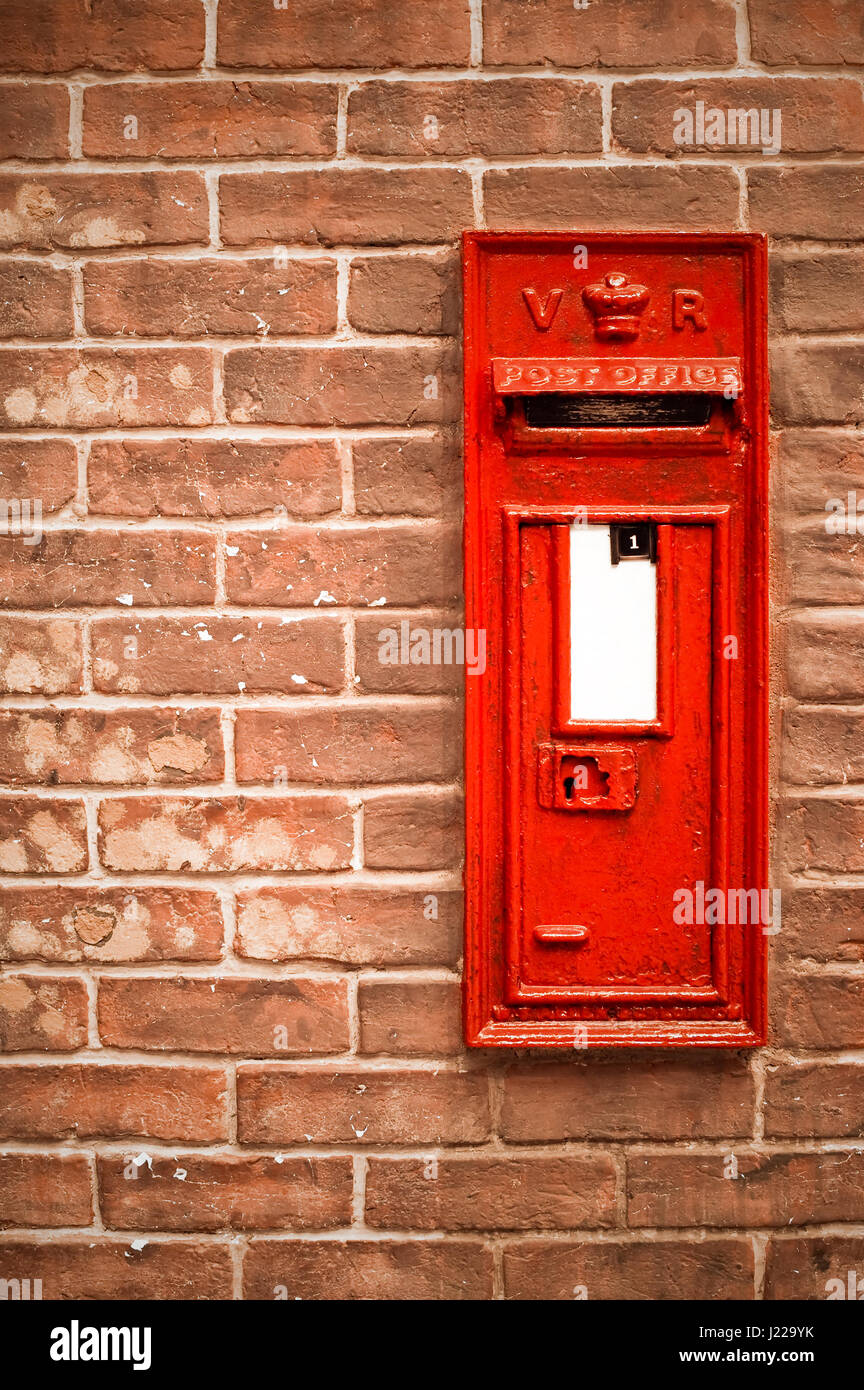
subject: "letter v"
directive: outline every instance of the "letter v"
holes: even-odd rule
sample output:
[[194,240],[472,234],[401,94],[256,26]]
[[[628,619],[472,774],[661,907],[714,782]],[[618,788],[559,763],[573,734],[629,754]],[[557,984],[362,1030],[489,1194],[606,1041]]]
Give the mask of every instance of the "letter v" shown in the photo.
[[548,331],[555,317],[563,295],[563,289],[557,288],[551,290],[545,300],[541,302],[536,291],[533,287],[527,287],[522,289],[522,294],[536,327],[541,331]]

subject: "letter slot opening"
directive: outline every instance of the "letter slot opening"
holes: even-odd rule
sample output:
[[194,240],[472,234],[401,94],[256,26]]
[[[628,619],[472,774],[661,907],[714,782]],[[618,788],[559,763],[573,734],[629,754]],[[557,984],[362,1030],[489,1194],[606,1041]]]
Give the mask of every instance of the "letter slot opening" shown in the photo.
[[550,393],[523,397],[526,424],[533,428],[691,427],[702,427],[709,423],[713,400],[708,394],[688,393],[618,394],[576,394]]

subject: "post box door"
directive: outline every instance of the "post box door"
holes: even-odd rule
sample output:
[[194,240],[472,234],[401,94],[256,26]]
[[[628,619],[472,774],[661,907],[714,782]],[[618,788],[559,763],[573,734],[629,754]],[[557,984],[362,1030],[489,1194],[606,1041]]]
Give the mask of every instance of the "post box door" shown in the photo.
[[[486,629],[487,672],[467,682],[466,1039],[477,1046],[754,1045],[764,1038],[765,891],[767,887],[764,242],[755,236],[530,236],[478,233],[466,247],[466,624]],[[572,252],[580,243],[588,263],[577,267]]]

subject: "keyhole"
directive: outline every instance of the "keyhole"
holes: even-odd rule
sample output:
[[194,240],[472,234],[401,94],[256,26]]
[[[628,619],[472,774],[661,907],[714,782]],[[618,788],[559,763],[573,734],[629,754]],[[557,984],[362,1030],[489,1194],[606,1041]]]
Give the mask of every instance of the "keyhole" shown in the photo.
[[561,760],[560,769],[561,783],[565,800],[568,804],[578,797],[594,799],[606,797],[609,793],[609,774],[601,770],[596,759],[589,756],[581,757],[566,756]]
[[572,775],[564,778],[564,789],[565,797],[568,801],[572,800],[575,779]]

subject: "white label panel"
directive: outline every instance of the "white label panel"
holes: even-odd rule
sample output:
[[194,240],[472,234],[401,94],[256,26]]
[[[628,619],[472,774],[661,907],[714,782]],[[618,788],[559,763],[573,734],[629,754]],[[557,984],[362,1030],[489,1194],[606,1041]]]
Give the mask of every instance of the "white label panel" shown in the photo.
[[572,524],[570,528],[570,596],[571,718],[574,722],[651,722],[657,719],[657,610],[656,565],[646,559],[612,562],[609,525]]

